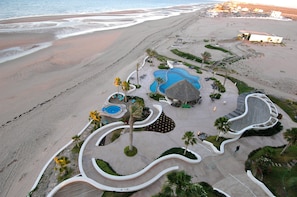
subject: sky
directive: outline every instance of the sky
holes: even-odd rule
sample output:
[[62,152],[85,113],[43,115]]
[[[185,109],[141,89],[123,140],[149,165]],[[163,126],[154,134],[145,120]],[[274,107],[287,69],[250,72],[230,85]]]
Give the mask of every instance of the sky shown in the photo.
[[275,5],[277,6],[293,8],[297,8],[297,1],[295,0],[235,0],[235,1],[251,3],[258,4]]

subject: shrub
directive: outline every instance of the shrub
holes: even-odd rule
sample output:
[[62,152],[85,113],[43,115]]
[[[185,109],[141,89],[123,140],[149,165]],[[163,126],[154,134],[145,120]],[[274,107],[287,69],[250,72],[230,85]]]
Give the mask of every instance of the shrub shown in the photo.
[[211,94],[209,95],[211,99],[220,99],[221,95],[220,93],[213,93],[215,94]]
[[164,95],[162,95],[158,93],[149,93],[149,97],[157,101],[158,101],[162,98],[165,98]]
[[168,69],[170,68],[166,65],[162,63],[157,67],[160,69]]

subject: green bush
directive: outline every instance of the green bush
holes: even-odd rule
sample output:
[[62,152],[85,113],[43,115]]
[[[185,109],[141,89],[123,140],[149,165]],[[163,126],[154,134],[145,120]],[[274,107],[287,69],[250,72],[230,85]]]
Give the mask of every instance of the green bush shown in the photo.
[[165,96],[158,93],[149,93],[149,97],[157,101],[159,101],[161,99],[165,98]]
[[221,95],[220,93],[213,93],[215,94],[211,94],[209,95],[211,99],[220,99]]
[[162,63],[157,67],[160,69],[168,69],[170,68],[166,65]]

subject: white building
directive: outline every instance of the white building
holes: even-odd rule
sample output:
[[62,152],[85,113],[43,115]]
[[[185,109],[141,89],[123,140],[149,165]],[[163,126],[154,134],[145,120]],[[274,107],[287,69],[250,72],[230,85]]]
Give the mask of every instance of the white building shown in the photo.
[[278,43],[282,43],[283,37],[281,37],[277,36],[262,32],[243,31],[241,31],[239,32],[242,33],[238,35],[239,38],[248,40],[252,42],[261,42]]

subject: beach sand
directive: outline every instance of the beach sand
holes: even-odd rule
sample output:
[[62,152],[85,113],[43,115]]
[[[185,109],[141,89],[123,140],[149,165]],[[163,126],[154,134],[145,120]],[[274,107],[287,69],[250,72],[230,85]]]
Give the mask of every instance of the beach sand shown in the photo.
[[[83,35],[55,41],[51,47],[45,49],[18,59],[0,64],[0,126],[0,151],[0,170],[1,178],[0,186],[1,196],[24,196],[28,194],[42,168],[52,156],[83,128],[88,121],[88,115],[91,110],[98,109],[104,104],[105,100],[116,88],[113,83],[115,77],[126,78],[144,58],[146,49],[151,48],[164,55],[175,57],[169,50],[176,40],[178,36],[189,43],[180,49],[188,51],[198,56],[205,51],[203,39],[212,39],[221,46],[229,48],[240,55],[250,52],[256,55],[237,64],[231,65],[234,72],[234,77],[241,79],[252,86],[263,90],[274,95],[297,100],[295,57],[297,46],[296,36],[297,32],[297,21],[281,21],[260,19],[218,18],[205,18],[197,12],[155,21],[149,21],[132,27]],[[284,37],[284,45],[267,44],[263,45],[237,41],[233,40],[242,29],[273,33]],[[50,34],[37,36],[33,33],[24,35],[15,34],[5,35],[0,34],[0,48],[20,44],[33,43],[34,38],[45,42],[49,40]],[[223,54],[211,52],[214,59],[221,58]]]

